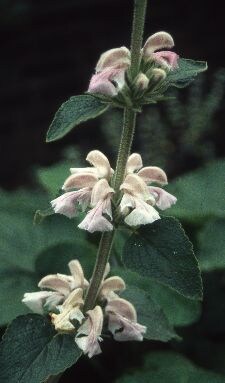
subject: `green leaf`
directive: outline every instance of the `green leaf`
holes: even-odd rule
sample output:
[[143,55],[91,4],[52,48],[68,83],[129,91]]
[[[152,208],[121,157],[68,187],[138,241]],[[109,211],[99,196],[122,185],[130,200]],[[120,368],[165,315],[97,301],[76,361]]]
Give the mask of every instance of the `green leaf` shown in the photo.
[[135,288],[139,288],[145,291],[157,305],[159,305],[165,314],[168,319],[169,323],[174,326],[186,326],[198,320],[200,316],[201,310],[201,302],[186,298],[179,294],[174,290],[168,288],[157,281],[153,281],[148,278],[144,278],[138,274],[129,270],[124,269],[120,268],[112,269],[112,275],[117,275],[121,277],[126,281],[126,285],[131,286]]
[[[67,272],[67,261],[74,259],[79,259],[83,265],[87,264],[92,266],[96,248],[87,242],[85,232],[78,229],[73,222],[62,216],[56,215],[49,217],[48,221],[38,226],[33,224],[33,209],[38,201],[37,194],[31,195],[27,193],[7,193],[7,197],[1,192],[0,205],[1,214],[0,227],[1,232],[0,251],[0,260],[1,264],[0,277],[0,306],[3,308],[0,311],[0,325],[4,325],[20,314],[26,313],[28,310],[21,302],[24,292],[38,291],[37,284],[41,277],[48,274],[46,254],[52,262],[49,265],[49,272],[63,272],[62,267]],[[30,201],[33,197],[34,202]]]
[[217,220],[212,220],[207,223],[199,233],[199,247],[200,251],[198,255],[199,262],[202,270],[205,271],[210,271],[222,269],[225,269],[225,219],[215,219]]
[[68,274],[68,264],[71,260],[75,259],[79,260],[81,264],[86,278],[92,277],[91,276],[95,261],[97,249],[92,245],[86,241],[79,241],[79,240],[75,243],[69,243],[59,244],[46,249],[36,258],[35,267],[35,271],[39,278],[39,279],[46,275],[51,274],[55,274],[59,272],[63,274]]
[[147,331],[144,337],[149,340],[157,340],[161,341],[166,342],[174,338],[178,338],[172,327],[168,321],[163,311],[157,303],[152,300],[150,294],[146,293],[145,291],[138,288],[127,285],[126,289],[123,293],[121,297],[126,299],[133,304],[137,312],[138,322],[143,325],[147,326]]
[[51,325],[49,320],[39,315],[34,314],[30,314],[26,316],[21,316],[14,320],[7,330],[4,336],[1,344],[0,357],[0,379],[1,383],[40,383],[44,381],[51,375],[56,375],[68,368],[72,365],[77,362],[81,354],[74,341],[74,337],[70,335],[57,334]]
[[143,226],[127,240],[124,249],[123,259],[126,266],[130,269],[137,272],[143,276],[159,282],[175,290],[183,296],[193,299],[202,299],[202,287],[200,273],[197,261],[192,250],[192,246],[178,221],[170,217],[166,217],[156,221],[152,224]]
[[74,96],[69,99],[69,100],[62,104],[58,111],[57,111],[53,120],[47,133],[46,141],[49,142],[57,140],[63,137],[68,133],[76,126],[82,122],[95,118],[105,112],[108,108],[109,104],[102,102],[100,99],[89,94],[84,95]]
[[61,188],[66,178],[70,175],[69,168],[71,167],[72,161],[65,161],[58,163],[48,167],[39,168],[37,171],[37,175],[38,181],[51,196],[55,196],[57,193]]
[[181,88],[185,87],[191,83],[199,73],[203,72],[208,69],[207,68],[207,63],[203,61],[196,61],[188,59],[180,58],[178,62],[178,68],[174,70],[171,70],[168,74],[166,80],[167,81],[169,86],[173,86],[179,88]]
[[131,370],[128,374],[116,380],[117,383],[138,383],[136,382],[145,383],[224,383],[225,377],[216,373],[211,372],[198,367],[193,364],[186,358],[176,353],[172,352],[164,351],[166,352],[154,352],[146,356],[144,365],[142,367],[139,371],[135,370]]
[[168,191],[173,194],[178,198],[177,204],[172,206],[170,210],[171,215],[175,216],[179,219],[195,223],[196,221],[203,222],[207,219],[214,217],[223,218],[225,217],[225,211],[223,202],[225,178],[225,159],[215,161],[206,166],[195,171],[187,174],[179,178],[169,185],[168,186]]

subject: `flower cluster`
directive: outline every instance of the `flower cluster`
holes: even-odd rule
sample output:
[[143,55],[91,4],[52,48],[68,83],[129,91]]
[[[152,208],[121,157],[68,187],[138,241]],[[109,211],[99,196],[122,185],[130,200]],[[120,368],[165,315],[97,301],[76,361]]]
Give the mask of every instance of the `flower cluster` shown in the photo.
[[[89,153],[86,160],[94,166],[83,168],[70,168],[72,174],[67,178],[62,188],[66,192],[59,197],[50,202],[56,214],[57,213],[62,214],[70,218],[74,217],[79,213],[80,209],[87,212],[85,217],[78,227],[90,232],[101,231],[101,232],[113,230],[112,201],[114,191],[110,184],[114,172],[110,165],[106,156],[98,150],[94,150]],[[125,223],[130,226],[137,226],[151,223],[160,218],[159,214],[155,206],[162,210],[169,208],[172,204],[176,203],[176,198],[161,188],[154,186],[149,186],[152,182],[162,186],[167,184],[167,177],[164,171],[158,167],[143,167],[141,155],[134,153],[128,159],[126,169],[126,175],[124,180],[120,187],[123,196],[119,202],[119,212],[121,219],[124,219]]]
[[[101,55],[96,67],[96,72],[92,77],[89,85],[88,92],[93,93],[98,93],[114,97],[121,91],[125,84],[125,72],[129,69],[131,62],[131,55],[129,50],[125,47],[121,47],[108,50]],[[175,45],[172,37],[169,33],[161,31],[150,36],[145,43],[141,51],[142,63],[150,62],[154,63],[153,68],[149,73],[148,66],[146,71],[141,71],[135,80],[136,84],[139,89],[148,89],[150,79],[157,81],[163,80],[166,76],[167,72],[178,67],[178,60],[179,56],[175,53],[171,51],[160,50],[163,49],[170,49]],[[142,69],[145,65],[141,65]]]
[[99,289],[97,306],[83,314],[84,295],[90,283],[84,278],[84,274],[81,266],[78,260],[73,260],[68,264],[71,275],[67,275],[59,274],[46,276],[39,282],[38,286],[43,289],[49,289],[31,293],[26,293],[22,301],[35,313],[43,314],[45,311],[50,313],[51,319],[57,332],[76,333],[75,337],[75,341],[81,350],[90,357],[101,353],[101,349],[99,344],[102,340],[103,324],[106,323],[108,331],[112,334],[115,340],[120,341],[127,341],[132,340],[143,341],[143,335],[146,331],[146,327],[137,323],[137,315],[134,306],[126,300],[119,297],[118,292],[122,292],[126,287],[123,279],[117,276],[107,277],[110,270],[109,264],[107,264],[103,280]]

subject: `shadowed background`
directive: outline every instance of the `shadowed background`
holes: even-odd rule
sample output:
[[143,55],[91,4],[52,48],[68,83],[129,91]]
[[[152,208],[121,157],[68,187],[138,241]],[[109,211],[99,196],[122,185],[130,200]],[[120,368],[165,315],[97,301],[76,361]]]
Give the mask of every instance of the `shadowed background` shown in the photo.
[[[132,1],[128,0],[47,0],[43,1],[21,0],[0,0],[1,78],[0,94],[1,100],[0,148],[1,158],[1,186],[10,189],[23,185],[32,185],[31,167],[39,165],[48,165],[60,159],[62,148],[69,145],[79,144],[85,154],[92,147],[104,149],[104,141],[98,128],[99,120],[83,124],[81,128],[74,131],[61,141],[51,144],[45,144],[45,134],[54,114],[62,102],[73,95],[80,94],[85,91],[99,55],[107,49],[123,45],[129,46],[132,15]],[[169,2],[152,0],[148,7],[145,38],[159,30],[166,30],[173,35],[176,45],[175,50],[182,57],[207,60],[209,65],[208,79],[214,70],[224,65],[224,53],[223,12],[210,2],[196,1]],[[222,130],[218,130],[209,138],[215,141],[216,156],[221,156],[223,149],[221,138]],[[222,129],[223,114],[220,110],[216,116]],[[180,172],[175,170],[172,175]]]

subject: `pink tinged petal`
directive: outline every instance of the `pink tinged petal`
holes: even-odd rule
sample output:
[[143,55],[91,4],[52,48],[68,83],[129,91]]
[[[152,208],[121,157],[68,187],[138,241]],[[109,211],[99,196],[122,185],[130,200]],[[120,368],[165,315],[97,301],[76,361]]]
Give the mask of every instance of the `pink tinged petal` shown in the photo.
[[88,287],[89,285],[88,281],[84,278],[84,275],[82,267],[79,261],[77,260],[71,260],[68,265],[71,273],[73,277],[73,288],[75,289],[79,287],[84,288]]
[[104,217],[103,216],[104,205],[104,201],[100,201],[94,208],[90,210],[84,219],[78,226],[81,230],[82,229],[86,230],[92,233],[98,231],[103,232],[108,231],[112,231],[113,229],[113,225]]
[[160,188],[156,187],[149,187],[149,190],[151,194],[155,197],[156,201],[156,206],[162,210],[164,210],[171,207],[171,206],[177,202],[177,198],[171,194]]
[[125,47],[121,47],[117,48],[111,49],[105,52],[101,55],[99,60],[96,66],[96,71],[98,72],[103,70],[106,68],[110,67],[123,68],[127,69],[130,64],[130,51]]
[[148,200],[149,198],[149,191],[147,186],[143,179],[139,176],[139,172],[138,174],[128,174],[125,179],[123,184],[120,186],[120,190],[124,191],[125,193],[129,193],[133,196],[137,197],[144,200]]
[[138,201],[136,198],[136,207],[130,214],[126,216],[125,220],[124,220],[127,225],[132,226],[137,226],[142,225],[149,224],[159,219],[160,219],[160,217],[158,213],[154,208],[154,207],[141,200]]
[[106,156],[101,152],[97,150],[92,150],[94,151],[89,152],[87,156],[86,160],[90,163],[96,168],[98,173],[98,177],[102,178],[106,178],[109,179],[113,173],[113,169],[111,169],[110,164]]
[[68,177],[64,183],[64,184],[62,187],[63,190],[67,190],[75,188],[77,189],[88,188],[92,188],[98,180],[98,178],[97,176],[93,174],[83,173],[79,173],[77,174],[73,174]]
[[58,274],[53,274],[55,275],[48,275],[41,279],[38,285],[39,288],[46,288],[48,289],[57,291],[61,293],[66,296],[67,295],[70,293],[71,289],[72,280],[71,276],[68,280],[68,276],[66,276]]
[[169,69],[173,69],[171,70],[178,68],[178,61],[179,57],[176,53],[169,51],[162,51],[154,53],[151,55],[152,59],[163,65]]
[[120,298],[118,298],[108,303],[105,309],[106,313],[112,312],[112,313],[121,315],[122,316],[132,321],[136,321],[137,320],[137,316],[136,311],[133,305],[128,301],[124,299]]
[[102,310],[100,306],[96,306],[93,310],[89,310],[87,313],[88,317],[82,326],[78,330],[77,335],[75,341],[80,349],[85,353],[83,354],[88,354],[89,359],[93,356],[101,353],[101,349],[98,341],[102,341],[101,335],[103,324],[103,314]]
[[76,216],[77,212],[76,205],[74,204],[79,203],[77,204],[81,205],[82,209],[86,209],[90,201],[91,191],[87,188],[83,188],[78,191],[68,192],[53,200],[51,202],[52,207],[55,213],[63,214],[69,218],[72,218]]
[[132,173],[133,173],[138,170],[142,168],[143,165],[141,155],[137,153],[134,153],[130,155],[127,162],[126,169],[127,174]]
[[160,31],[150,36],[146,41],[143,48],[143,55],[146,57],[150,56],[151,54],[157,50],[162,49],[169,49],[173,47],[174,45],[174,41],[172,37],[169,33],[162,31]]
[[113,276],[108,278],[103,282],[99,293],[99,297],[105,299],[106,299],[110,298],[112,294],[111,293],[117,292],[125,290],[126,286],[125,283],[122,278],[121,278],[117,276]]
[[162,185],[166,185],[168,183],[166,174],[161,168],[157,167],[144,167],[137,173],[140,178],[146,183],[150,183],[154,182],[158,183]]
[[118,316],[118,320],[119,320],[124,330],[115,332],[114,337],[115,341],[143,341],[143,334],[145,334],[147,330],[147,327],[130,321],[125,318]]
[[123,69],[118,69],[114,67],[109,67],[98,73],[92,76],[89,86],[88,91],[92,93],[100,93],[105,94],[110,96],[114,96],[118,93],[118,89],[120,89],[124,86],[125,82],[125,70]]
[[[95,185],[92,191],[91,198],[91,206],[96,206],[99,201],[104,200],[108,197],[110,197],[111,199],[113,192],[114,194],[114,189],[112,189],[109,185],[108,181],[105,179],[100,179]],[[110,199],[109,200],[110,202]]]
[[132,340],[143,341],[143,335],[146,331],[146,327],[141,325],[137,323],[137,316],[136,311],[134,307],[131,303],[124,299],[119,298],[108,302],[105,311],[108,316],[108,326],[109,330],[113,335],[114,339],[118,341],[128,341]]
[[44,314],[43,306],[44,306],[46,299],[55,294],[54,292],[46,291],[38,291],[40,292],[26,293],[25,293],[23,298],[22,301],[29,309],[35,313],[40,314]]
[[67,216],[68,218],[72,218],[76,216],[76,211],[75,202],[77,198],[77,192],[68,192],[55,199],[50,202],[55,213],[61,214]]
[[114,85],[114,84],[107,79],[102,79],[100,75],[101,74],[97,74],[92,76],[89,84],[88,91],[89,93],[93,93],[93,94],[97,93],[113,97],[117,95],[119,93]]

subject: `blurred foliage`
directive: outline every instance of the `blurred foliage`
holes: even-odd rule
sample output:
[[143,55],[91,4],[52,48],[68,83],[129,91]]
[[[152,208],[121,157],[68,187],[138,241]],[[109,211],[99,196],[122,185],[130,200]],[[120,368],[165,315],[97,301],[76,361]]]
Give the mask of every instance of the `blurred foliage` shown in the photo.
[[[158,282],[141,277],[136,273],[123,269],[120,255],[130,234],[127,230],[119,230],[116,236],[112,261],[112,274],[118,274],[126,280],[127,286],[124,296],[136,302],[139,321],[151,325],[150,338],[163,340],[175,338],[164,345],[152,341],[139,344],[130,342],[129,346],[105,341],[103,347],[103,354],[90,361],[81,359],[76,366],[67,372],[61,381],[68,383],[75,372],[79,380],[85,372],[93,382],[103,383],[105,374],[108,373],[108,382],[127,382],[168,383],[192,382],[221,383],[225,380],[225,255],[223,198],[225,166],[225,160],[216,158],[215,141],[209,140],[217,127],[216,113],[220,110],[224,93],[225,74],[223,70],[216,74],[208,96],[204,96],[207,85],[204,76],[190,88],[184,99],[170,100],[159,110],[152,107],[144,112],[144,116],[139,118],[139,125],[135,150],[142,152],[145,165],[151,164],[161,166],[172,175],[190,169],[195,162],[199,165],[196,170],[180,176],[168,185],[168,190],[176,195],[178,202],[166,213],[179,218],[184,225],[194,246],[204,278],[204,298],[201,314],[201,303],[184,297]],[[48,217],[39,225],[32,225],[35,210],[48,208],[50,200],[59,194],[63,182],[69,173],[69,167],[86,166],[78,147],[68,147],[62,155],[61,161],[49,167],[34,168],[36,189],[32,191],[22,189],[11,193],[0,191],[1,232],[0,251],[0,303],[2,308],[0,318],[1,325],[5,325],[19,314],[29,312],[20,302],[24,292],[37,290],[38,280],[46,274],[59,272],[67,273],[67,263],[74,258],[79,259],[85,271],[86,276],[90,278],[96,252],[99,235],[90,236],[78,229],[76,219],[71,221],[64,217],[55,215]],[[121,117],[119,112],[105,114],[103,120],[102,131],[106,152],[117,148]],[[112,357],[115,368],[111,369]],[[176,334],[182,338],[178,342]],[[163,348],[169,351],[158,352]],[[149,154],[148,147],[152,148]]]
[[[225,85],[225,69],[221,68],[216,71],[210,84],[207,78],[207,75],[201,74],[182,96],[178,90],[174,90],[169,94],[175,97],[163,103],[163,105],[152,106],[144,109],[142,114],[138,119],[138,128],[136,133],[136,137],[134,150],[140,152],[143,158],[144,164],[151,164],[159,166],[165,169],[171,177],[195,167],[200,166],[206,162],[213,159],[217,156],[215,139],[213,140],[215,134],[219,129],[217,118],[218,113],[224,105]],[[113,149],[112,153],[115,157],[119,142],[119,130],[121,125],[122,113],[118,111],[112,111],[103,115],[101,129],[104,136],[109,145]]]
[[172,383],[199,383],[197,382],[206,383],[224,383],[224,377],[220,375],[201,369],[195,366],[183,357],[177,354],[169,352],[157,352],[146,355],[144,363],[142,367],[139,371],[137,370],[132,371],[123,377],[115,381],[118,383],[134,383],[138,382],[145,383],[157,383],[161,382]]
[[[188,217],[188,230],[195,247],[202,269],[209,271],[204,276],[204,288],[205,292],[202,316],[200,303],[184,297],[160,283],[139,276],[134,272],[128,271],[118,265],[118,254],[122,251],[129,234],[125,229],[117,233],[112,262],[113,267],[112,274],[118,274],[126,280],[127,286],[124,296],[135,302],[140,323],[150,324],[150,339],[159,339],[163,340],[176,338],[165,347],[170,350],[177,350],[179,354],[164,353],[159,355],[152,352],[148,357],[146,345],[132,345],[134,351],[138,352],[143,364],[143,357],[147,360],[147,369],[142,365],[131,362],[129,353],[124,356],[124,366],[122,367],[114,350],[117,346],[113,343],[107,352],[107,341],[103,348],[104,355],[96,358],[92,367],[96,381],[103,382],[104,369],[107,364],[102,358],[107,358],[111,352],[115,360],[115,367],[108,382],[115,382],[116,377],[121,376],[117,381],[126,382],[131,380],[130,369],[133,365],[132,376],[138,381],[167,383],[169,378],[174,382],[181,383],[181,376],[185,376],[187,381],[222,382],[224,377],[202,369],[210,368],[216,372],[224,374],[223,364],[225,359],[225,309],[224,302],[225,280],[224,268],[225,260],[224,225],[223,212],[219,203],[213,214],[208,213],[210,205],[212,210],[212,194],[218,202],[223,190],[210,189],[214,184],[210,181],[207,189],[202,183],[204,172],[207,171],[206,179],[213,180],[216,172],[218,187],[223,181],[224,160],[217,160],[207,166],[174,181],[170,186],[171,190],[175,190],[178,201],[178,208],[171,209],[172,215],[177,216],[186,226]],[[48,206],[48,201],[56,195],[71,166],[83,166],[78,149],[70,147],[64,152],[62,161],[51,167],[35,169],[38,187],[36,191],[19,190],[11,193],[1,191],[0,195],[1,227],[2,239],[0,243],[1,261],[0,284],[0,305],[5,308],[1,313],[1,324],[5,324],[13,319],[16,315],[29,312],[20,302],[24,292],[37,290],[38,280],[46,274],[59,272],[67,273],[67,263],[74,258],[79,259],[85,271],[86,276],[90,277],[94,261],[99,236],[94,236],[91,244],[86,233],[76,228],[76,220],[71,221],[64,217],[55,215],[46,219],[41,225],[32,226],[33,215],[37,208],[44,208]],[[193,365],[181,355],[189,355],[201,368]],[[208,362],[210,357],[209,347],[215,349],[215,357]],[[152,351],[161,349],[160,345],[151,342]],[[172,326],[176,326],[176,332],[183,339],[178,342]],[[161,359],[160,366],[155,365],[155,355]],[[193,209],[191,208],[195,194],[197,198]],[[213,274],[214,269],[219,269],[221,273]],[[180,210],[181,201],[186,201]],[[219,341],[214,337],[220,335]],[[200,200],[204,195],[204,203]],[[188,192],[188,186],[192,192]],[[128,375],[125,371],[128,367]],[[163,363],[164,369],[160,367]]]

